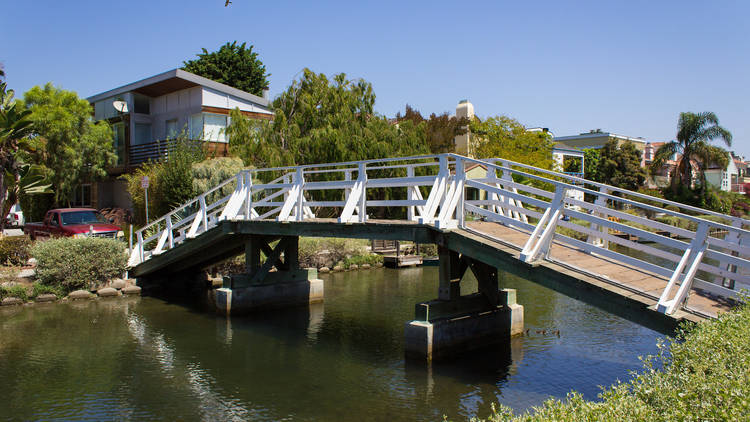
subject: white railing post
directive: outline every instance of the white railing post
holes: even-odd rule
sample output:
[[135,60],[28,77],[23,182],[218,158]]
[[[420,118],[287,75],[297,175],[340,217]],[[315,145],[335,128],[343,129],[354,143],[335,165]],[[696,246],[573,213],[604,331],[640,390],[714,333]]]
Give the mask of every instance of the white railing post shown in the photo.
[[304,218],[304,180],[303,169],[300,167],[298,167],[295,174],[295,184],[297,188],[297,193],[296,211],[295,209],[296,217],[295,215],[297,221],[302,221]]
[[[415,215],[414,213],[415,207],[411,205],[407,207],[407,220],[411,221],[414,220]],[[412,186],[407,186],[407,200],[411,201],[415,199],[414,191]],[[407,166],[407,178],[411,180],[414,176],[414,170],[413,166]]]
[[[293,211],[297,211],[295,206],[299,200],[300,190],[300,184],[297,180],[293,180],[293,185],[285,195],[285,201],[281,208],[277,217],[277,221],[289,221],[291,215]],[[285,177],[285,182],[289,183],[290,174]]]
[[[601,187],[599,191],[600,193],[593,204],[598,207],[605,208],[607,207],[607,199],[606,195],[610,192],[607,188]],[[587,243],[606,249],[608,248],[608,240],[592,235],[588,235],[587,238]],[[605,226],[601,226],[595,223],[591,223],[591,230],[599,232],[607,232],[608,228]],[[599,216],[601,218],[608,218],[607,214],[602,212],[592,211],[592,214]]]
[[236,217],[241,208],[245,198],[245,188],[243,172],[241,171],[236,176],[236,181],[237,185],[229,200],[223,210],[218,220],[231,219]]
[[[510,215],[508,216],[520,221],[524,223],[529,223],[526,215],[515,210],[511,212],[509,208]],[[514,199],[510,197],[506,198],[508,204],[523,210],[523,205],[521,201],[517,201]],[[503,170],[503,174],[501,179],[512,183],[513,181],[511,173],[509,170]],[[510,190],[506,187],[505,189],[513,193],[517,194],[518,192],[517,188],[510,186]],[[510,170],[511,166],[509,162],[502,162],[502,166]]]
[[434,181],[425,205],[418,221],[421,224],[431,224],[436,220],[435,215],[440,204],[442,202],[450,175],[447,159],[443,154],[439,158],[439,172]]
[[187,238],[193,238],[197,236],[199,229],[202,223],[204,228],[204,232],[208,230],[208,227],[206,215],[206,209],[205,194],[201,194],[198,200],[200,209],[194,219],[186,235]]
[[[657,304],[657,311],[666,314],[672,314],[686,299],[694,278],[708,245],[707,238],[709,227],[708,223],[700,223],[696,231],[695,236],[686,250],[671,277]],[[677,292],[671,300],[670,298],[671,290],[675,287],[678,282],[680,282],[680,286]],[[689,267],[687,271],[684,275],[682,274],[685,267]]]
[[564,201],[566,190],[562,185],[557,185],[554,196],[547,209],[532,233],[519,256],[520,260],[527,263],[532,263],[542,256],[547,257],[550,249],[551,243],[558,221],[562,217],[564,210]]
[[358,221],[362,223],[366,222],[367,218],[366,207],[366,192],[367,178],[366,167],[365,163],[359,163],[358,178],[361,184],[361,191],[359,200],[358,215]]
[[438,217],[435,222],[436,228],[448,228],[461,227],[463,222],[463,204],[465,175],[464,166],[464,160],[460,158],[456,158],[455,165],[455,174],[451,181],[447,192],[440,206],[440,212]]
[[253,204],[253,194],[252,187],[253,189],[252,174],[248,170],[245,174],[245,191],[246,191],[244,204],[245,206],[244,215],[246,220],[250,220],[257,216],[257,212],[255,212]]

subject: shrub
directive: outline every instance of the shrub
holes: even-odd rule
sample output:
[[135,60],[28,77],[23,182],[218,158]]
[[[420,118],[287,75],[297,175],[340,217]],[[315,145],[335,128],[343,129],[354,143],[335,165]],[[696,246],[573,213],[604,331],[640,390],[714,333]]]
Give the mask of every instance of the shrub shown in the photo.
[[438,255],[438,249],[436,244],[420,244],[419,247],[419,254],[424,257],[433,257]]
[[383,261],[383,256],[376,254],[366,254],[362,255],[358,255],[343,259],[343,267],[348,268],[352,265],[356,265],[360,266],[364,264],[368,264],[372,265],[384,262]]
[[[193,190],[199,194],[208,190],[218,185],[223,181],[232,177],[242,170],[244,166],[241,159],[234,157],[219,157],[205,160],[192,165],[192,176]],[[234,188],[234,184],[230,183],[209,197],[206,202],[211,203],[221,198],[230,194]]]
[[531,421],[638,420],[659,421],[696,420],[729,421],[746,420],[750,410],[750,317],[750,307],[746,304],[731,312],[720,315],[718,319],[700,323],[691,327],[683,326],[679,335],[666,346],[660,343],[658,355],[644,360],[644,372],[636,374],[631,381],[614,385],[600,394],[601,402],[585,401],[580,394],[574,392],[569,394],[566,401],[551,399],[529,413],[517,416],[507,407],[495,408],[488,421]]
[[27,195],[22,190],[19,194],[19,202],[24,216],[25,222],[39,222],[43,220],[46,212],[54,207],[54,194],[37,194]]
[[30,250],[32,243],[30,239],[26,236],[4,236],[0,238],[0,265],[24,265],[28,260],[31,257]]
[[121,276],[125,269],[127,260],[124,242],[110,239],[90,238],[79,239],[67,238],[60,238],[37,243],[32,249],[32,254],[37,260],[36,277],[44,285],[62,288],[64,292],[79,289],[93,289],[113,278]]
[[42,294],[47,294],[51,293],[58,297],[61,297],[65,295],[65,291],[63,290],[61,286],[51,286],[42,284],[38,281],[33,283],[31,289],[31,293],[30,298],[35,298]]
[[29,300],[29,296],[26,287],[21,285],[15,285],[10,287],[0,287],[0,299],[8,297],[16,297],[24,301],[24,302]]

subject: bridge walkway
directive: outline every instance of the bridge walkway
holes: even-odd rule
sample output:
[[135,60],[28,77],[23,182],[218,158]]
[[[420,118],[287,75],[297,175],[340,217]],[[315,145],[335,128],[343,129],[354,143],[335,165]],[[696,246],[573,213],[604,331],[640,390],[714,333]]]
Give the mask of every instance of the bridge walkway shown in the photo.
[[[577,248],[554,241],[550,249],[549,261],[568,269],[589,276],[587,282],[604,286],[622,296],[643,302],[647,307],[655,307],[670,279],[640,268],[588,253]],[[731,307],[731,302],[723,298],[693,288],[684,306],[687,311],[696,317],[682,315],[682,317],[691,320],[714,318],[721,312],[727,312]],[[531,234],[514,228],[488,222],[474,221],[466,224],[470,231],[491,237],[516,251],[516,256],[520,253]]]

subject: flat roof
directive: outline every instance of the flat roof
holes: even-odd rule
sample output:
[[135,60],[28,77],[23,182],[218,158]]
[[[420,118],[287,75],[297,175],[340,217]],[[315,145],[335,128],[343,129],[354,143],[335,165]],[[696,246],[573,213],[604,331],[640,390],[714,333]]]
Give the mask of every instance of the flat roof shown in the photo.
[[642,138],[631,137],[607,132],[595,132],[593,133],[588,133],[575,135],[556,137],[552,140],[557,141],[568,141],[572,140],[592,138],[603,137],[612,137],[639,143],[646,143],[646,140]]
[[125,85],[91,96],[86,99],[90,102],[94,102],[128,92],[135,92],[152,97],[164,95],[176,91],[196,86],[202,86],[216,90],[265,107],[269,105],[269,100],[224,84],[208,79],[180,69],[174,69],[169,71]]

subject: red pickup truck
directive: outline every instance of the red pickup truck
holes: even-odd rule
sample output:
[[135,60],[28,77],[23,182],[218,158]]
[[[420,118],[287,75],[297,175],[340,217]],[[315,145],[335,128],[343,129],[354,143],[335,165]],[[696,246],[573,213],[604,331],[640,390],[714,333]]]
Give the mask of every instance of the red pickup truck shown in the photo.
[[88,237],[118,238],[124,236],[119,226],[112,224],[104,219],[95,209],[83,208],[64,208],[60,209],[54,209],[47,212],[43,222],[39,223],[26,223],[24,227],[24,233],[28,235],[32,240],[41,238],[60,237],[73,237],[77,238]]

